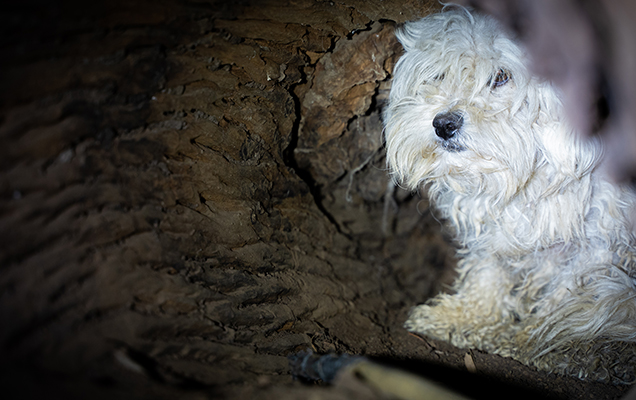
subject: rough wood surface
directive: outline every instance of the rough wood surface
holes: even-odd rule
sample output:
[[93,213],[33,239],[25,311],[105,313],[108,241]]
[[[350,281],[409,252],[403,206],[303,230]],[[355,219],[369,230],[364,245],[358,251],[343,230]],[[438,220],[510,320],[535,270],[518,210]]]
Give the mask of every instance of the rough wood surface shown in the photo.
[[[307,348],[319,353],[343,352],[440,363],[464,369],[465,351],[407,336],[401,325],[409,308],[442,290],[452,279],[452,253],[425,201],[390,185],[384,166],[380,112],[389,86],[391,69],[400,51],[392,33],[396,24],[423,15],[439,5],[416,1],[279,1],[244,2],[166,1],[47,2],[11,6],[2,16],[0,99],[0,299],[1,386],[20,390],[23,398],[61,394],[67,397],[212,398],[224,397],[305,398],[311,393],[332,398],[356,398],[350,389],[304,387],[290,377],[286,355]],[[616,398],[622,389],[540,374],[511,361],[474,352],[476,371],[567,398]]]

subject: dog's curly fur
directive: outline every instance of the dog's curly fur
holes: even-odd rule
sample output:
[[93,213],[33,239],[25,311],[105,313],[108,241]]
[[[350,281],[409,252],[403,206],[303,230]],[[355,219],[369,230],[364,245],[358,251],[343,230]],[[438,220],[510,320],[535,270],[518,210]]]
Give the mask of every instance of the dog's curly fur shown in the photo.
[[636,250],[631,218],[635,202],[632,193],[606,179],[598,168],[604,152],[600,141],[581,139],[566,122],[558,89],[528,72],[528,59],[522,48],[491,19],[457,7],[405,24],[396,34],[406,51],[396,65],[389,103],[384,116],[388,165],[399,182],[414,190],[424,184],[431,201],[454,231],[459,245],[458,277],[454,285],[454,294],[442,294],[413,309],[405,327],[414,332],[447,341],[458,347],[478,349],[514,358],[544,370],[595,380],[628,383],[636,378]]

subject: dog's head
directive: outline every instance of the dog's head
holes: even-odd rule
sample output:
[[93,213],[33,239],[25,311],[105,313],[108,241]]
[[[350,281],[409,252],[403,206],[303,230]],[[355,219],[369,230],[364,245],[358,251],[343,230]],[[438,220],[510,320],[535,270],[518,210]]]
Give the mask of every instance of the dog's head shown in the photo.
[[432,15],[406,25],[396,33],[405,50],[395,68],[389,104],[384,116],[388,163],[399,181],[414,190],[422,181],[464,193],[487,192],[501,200],[514,196],[531,179],[537,176],[537,171],[549,167],[552,175],[561,175],[563,179],[578,179],[592,168],[598,158],[598,147],[588,146],[578,139],[565,122],[558,93],[552,85],[531,75],[528,69],[528,60],[522,48],[489,17],[472,14],[461,8]]

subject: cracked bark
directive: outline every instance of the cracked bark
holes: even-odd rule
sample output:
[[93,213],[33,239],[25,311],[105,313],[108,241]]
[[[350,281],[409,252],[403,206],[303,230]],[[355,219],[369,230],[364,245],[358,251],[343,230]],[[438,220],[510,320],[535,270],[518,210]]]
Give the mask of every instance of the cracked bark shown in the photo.
[[[450,253],[424,200],[396,190],[387,231],[382,231],[388,180],[384,166],[380,113],[387,94],[390,71],[399,51],[392,34],[395,24],[424,14],[430,7],[419,2],[353,1],[346,2],[280,1],[229,4],[225,2],[104,2],[90,7],[70,2],[46,2],[37,9],[15,6],[5,24],[0,99],[0,243],[0,303],[3,385],[19,386],[26,397],[60,392],[67,396],[151,396],[155,398],[254,395],[283,396],[317,388],[298,388],[287,372],[287,354],[302,349],[430,360],[438,358],[400,328],[409,307],[435,294],[452,279]],[[462,366],[461,352],[442,361]]]

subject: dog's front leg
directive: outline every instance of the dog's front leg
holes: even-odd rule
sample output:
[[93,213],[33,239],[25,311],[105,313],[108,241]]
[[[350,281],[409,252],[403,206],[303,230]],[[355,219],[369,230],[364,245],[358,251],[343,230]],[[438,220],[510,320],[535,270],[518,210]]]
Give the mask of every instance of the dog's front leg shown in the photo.
[[456,294],[440,294],[425,304],[413,308],[405,325],[408,330],[421,335],[449,342],[455,346],[462,348],[474,348],[511,357],[515,350],[514,338],[522,328],[516,321],[518,317],[514,310],[514,300],[511,296],[513,285],[504,268],[498,265],[492,258],[486,261],[463,260],[460,265],[460,276],[454,286]]

